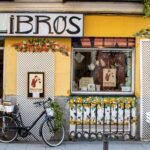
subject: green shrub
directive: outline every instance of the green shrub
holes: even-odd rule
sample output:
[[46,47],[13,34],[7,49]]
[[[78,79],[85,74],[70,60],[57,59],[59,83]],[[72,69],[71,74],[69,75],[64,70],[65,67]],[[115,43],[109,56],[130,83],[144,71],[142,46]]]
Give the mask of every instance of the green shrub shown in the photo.
[[59,130],[62,126],[63,120],[63,113],[61,108],[59,104],[55,101],[53,103],[52,101],[49,105],[49,107],[51,107],[54,111],[54,128],[55,130]]
[[150,16],[150,0],[144,0],[144,11],[143,9],[145,16]]

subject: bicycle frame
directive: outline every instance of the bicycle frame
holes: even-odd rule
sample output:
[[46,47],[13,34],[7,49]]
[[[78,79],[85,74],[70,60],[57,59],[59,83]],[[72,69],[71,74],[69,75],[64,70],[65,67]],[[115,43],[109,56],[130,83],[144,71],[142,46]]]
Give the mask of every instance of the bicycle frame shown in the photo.
[[[4,123],[4,125],[2,124],[0,128],[1,128],[0,138],[0,142],[10,142],[14,141],[17,137],[18,135],[22,137],[23,138],[27,137],[29,135],[36,139],[38,141],[40,140],[31,132],[29,131],[37,124],[38,120],[41,124],[39,128],[39,136],[41,136],[44,142],[48,145],[54,147],[59,145],[63,142],[64,138],[64,129],[63,124],[60,129],[60,130],[55,129],[55,124],[54,110],[50,109],[51,105],[45,103],[47,102],[50,101],[51,103],[51,99],[49,97],[48,100],[46,102],[44,101],[36,102],[32,104],[36,104],[36,106],[40,106],[43,105],[43,109],[45,109],[32,121],[28,126],[24,125],[21,114],[18,107],[17,106],[11,114],[6,113],[6,112],[2,115],[0,119],[1,123]],[[42,118],[43,122],[40,121],[39,120]],[[56,135],[58,136],[59,134],[59,137],[56,137]]]
[[45,113],[46,115],[46,111],[44,110],[37,118],[30,126],[26,126],[28,132],[29,131],[36,125],[36,124]]
[[[16,113],[14,113],[9,117],[12,117],[17,124],[17,126],[5,127],[5,129],[13,129],[18,130],[18,131],[21,137],[21,134],[20,134],[22,130],[26,133],[26,136],[24,136],[25,138],[28,134],[29,132],[30,134],[30,131],[36,124],[41,118],[41,117],[45,115],[45,119],[44,120],[42,124],[41,122],[41,127],[39,129],[39,133],[41,133],[43,123],[47,120],[49,119],[51,128],[54,129],[54,128],[51,121],[53,118],[53,117],[47,115],[46,110],[44,105],[43,103],[43,107],[44,109],[41,113],[31,124],[32,125],[26,126],[25,126],[22,120],[22,117],[20,112]],[[36,103],[39,104],[39,103],[40,102]]]
[[[17,129],[26,129],[28,133],[32,128],[33,128],[43,115],[46,114],[46,113],[45,109],[36,119],[32,124],[28,126],[24,126],[24,124],[23,124],[21,115],[19,115],[19,120],[18,118],[13,116],[13,118],[19,126],[14,128]],[[15,129],[12,127],[11,127],[11,128]],[[21,122],[21,126],[20,124]]]

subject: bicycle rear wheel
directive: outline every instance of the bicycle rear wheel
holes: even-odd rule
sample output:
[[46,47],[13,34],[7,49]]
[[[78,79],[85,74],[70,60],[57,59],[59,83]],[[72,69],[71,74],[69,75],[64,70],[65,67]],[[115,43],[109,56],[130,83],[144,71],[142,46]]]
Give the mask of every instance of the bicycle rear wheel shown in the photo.
[[62,127],[59,128],[61,129],[56,130],[55,131],[53,127],[52,127],[54,123],[53,124],[53,120],[49,121],[51,120],[47,120],[43,123],[42,130],[42,138],[46,144],[53,147],[58,146],[63,142],[64,138],[64,129],[63,125]]
[[7,143],[11,142],[15,140],[18,134],[18,131],[15,129],[10,128],[12,127],[14,128],[17,127],[17,125],[13,118],[8,116],[1,116],[0,119],[0,142]]

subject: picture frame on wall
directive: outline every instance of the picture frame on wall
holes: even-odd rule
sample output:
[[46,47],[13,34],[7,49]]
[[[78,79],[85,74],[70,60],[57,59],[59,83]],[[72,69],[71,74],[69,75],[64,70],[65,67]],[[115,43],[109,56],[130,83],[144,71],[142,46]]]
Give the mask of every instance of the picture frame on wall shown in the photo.
[[43,98],[45,93],[44,92],[44,85],[45,87],[44,82],[44,72],[28,72],[28,88],[27,92],[28,98]]

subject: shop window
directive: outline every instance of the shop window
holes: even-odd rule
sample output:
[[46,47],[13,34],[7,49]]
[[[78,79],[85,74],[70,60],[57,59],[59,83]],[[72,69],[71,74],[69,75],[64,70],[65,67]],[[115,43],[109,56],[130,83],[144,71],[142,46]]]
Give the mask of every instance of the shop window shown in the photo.
[[143,0],[91,0],[93,1],[89,0],[64,0],[65,2],[69,1],[74,2],[143,2]]
[[[107,44],[102,46],[98,48],[97,49],[94,45],[92,48],[92,45],[101,44],[97,42],[94,42],[98,39],[91,40],[87,38],[85,39],[80,39],[81,43],[80,48],[75,48],[75,47],[73,48],[72,71],[72,94],[77,94],[102,95],[116,95],[114,94],[123,95],[130,95],[134,93],[134,44],[130,44],[126,42],[127,46],[126,47],[124,41],[128,41],[125,39],[119,39],[120,42],[114,44],[115,39],[105,39],[103,43]],[[74,44],[77,44],[76,46],[77,47],[78,43],[75,39]]]

